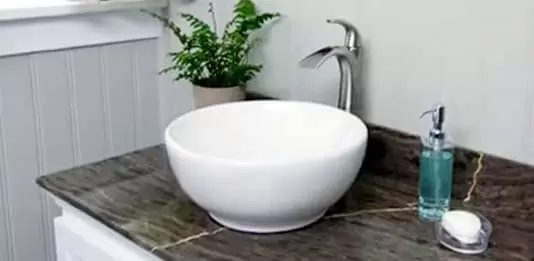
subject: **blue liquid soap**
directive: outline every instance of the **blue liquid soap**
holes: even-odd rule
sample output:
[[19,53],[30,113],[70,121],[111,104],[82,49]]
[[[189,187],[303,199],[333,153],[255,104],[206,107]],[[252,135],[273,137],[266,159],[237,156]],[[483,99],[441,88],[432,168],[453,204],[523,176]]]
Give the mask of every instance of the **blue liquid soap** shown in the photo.
[[444,145],[443,142],[428,138],[423,140],[423,146],[420,157],[419,197],[418,198],[418,212],[420,219],[430,221],[439,221],[445,213],[449,210],[452,187],[452,177],[454,156],[453,155],[453,149],[451,145]]

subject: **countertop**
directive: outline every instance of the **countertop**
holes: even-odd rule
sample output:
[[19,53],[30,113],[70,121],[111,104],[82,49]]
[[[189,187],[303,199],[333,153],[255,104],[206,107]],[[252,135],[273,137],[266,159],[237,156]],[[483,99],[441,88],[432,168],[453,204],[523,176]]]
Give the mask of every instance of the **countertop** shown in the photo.
[[[419,140],[415,137],[377,126],[371,126],[369,146],[365,162],[357,179],[343,201],[327,215],[338,213],[353,213],[346,217],[326,218],[309,227],[295,232],[270,235],[258,235],[241,233],[222,228],[211,220],[181,192],[167,163],[165,152],[162,146],[154,147],[78,168],[39,178],[36,182],[46,190],[84,212],[143,248],[168,261],[195,260],[333,260],[389,261],[394,260],[534,260],[534,168],[510,161],[490,156],[483,157],[483,169],[479,174],[476,188],[468,205],[457,203],[464,198],[472,182],[472,174],[477,167],[478,154],[467,150],[457,149],[456,154],[453,197],[455,201],[454,205],[481,212],[493,223],[494,229],[489,249],[483,254],[474,256],[459,255],[440,247],[434,239],[433,224],[419,222],[412,204],[416,200],[417,189]],[[378,212],[374,209],[386,209],[388,212]],[[403,208],[400,210],[387,210],[390,208]]]

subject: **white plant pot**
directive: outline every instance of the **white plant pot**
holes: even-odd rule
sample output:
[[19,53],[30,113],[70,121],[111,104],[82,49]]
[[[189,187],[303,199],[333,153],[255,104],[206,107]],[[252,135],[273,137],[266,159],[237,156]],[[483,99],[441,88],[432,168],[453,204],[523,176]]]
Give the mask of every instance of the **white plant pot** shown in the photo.
[[197,108],[201,108],[209,106],[223,103],[241,101],[245,99],[245,91],[243,87],[234,87],[212,88],[202,87],[198,86],[194,86],[193,91],[195,102]]

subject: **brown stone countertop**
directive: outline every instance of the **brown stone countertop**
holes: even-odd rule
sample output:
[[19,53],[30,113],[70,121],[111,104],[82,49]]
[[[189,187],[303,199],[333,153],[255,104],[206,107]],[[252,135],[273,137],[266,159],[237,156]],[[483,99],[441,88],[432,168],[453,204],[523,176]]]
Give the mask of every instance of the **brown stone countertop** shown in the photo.
[[[49,192],[74,206],[135,243],[167,261],[200,260],[264,261],[271,260],[356,260],[360,261],[425,260],[519,260],[534,261],[534,168],[491,156],[484,157],[483,165],[473,197],[467,208],[483,213],[493,224],[494,228],[489,249],[484,254],[472,256],[455,254],[436,244],[432,225],[419,222],[415,211],[407,206],[416,200],[417,188],[419,142],[416,137],[379,127],[371,127],[368,153],[362,170],[352,188],[345,198],[343,212],[365,211],[350,217],[325,219],[307,228],[294,232],[270,235],[257,235],[241,233],[221,228],[181,193],[169,168],[163,147],[154,147],[86,166],[39,178],[37,183]],[[459,201],[464,198],[471,184],[472,174],[477,166],[478,153],[457,149],[456,155],[453,198]],[[365,210],[408,207],[405,211],[398,212],[376,213]],[[184,242],[179,241],[201,233],[205,236]]]

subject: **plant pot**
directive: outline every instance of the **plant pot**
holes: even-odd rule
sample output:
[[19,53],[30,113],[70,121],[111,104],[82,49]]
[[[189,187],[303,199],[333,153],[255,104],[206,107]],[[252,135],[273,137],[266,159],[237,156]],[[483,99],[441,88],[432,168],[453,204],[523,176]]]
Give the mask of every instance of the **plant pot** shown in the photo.
[[212,88],[196,86],[193,89],[193,93],[195,101],[196,108],[201,108],[213,105],[230,102],[241,101],[245,99],[245,91],[243,87],[226,87]]

